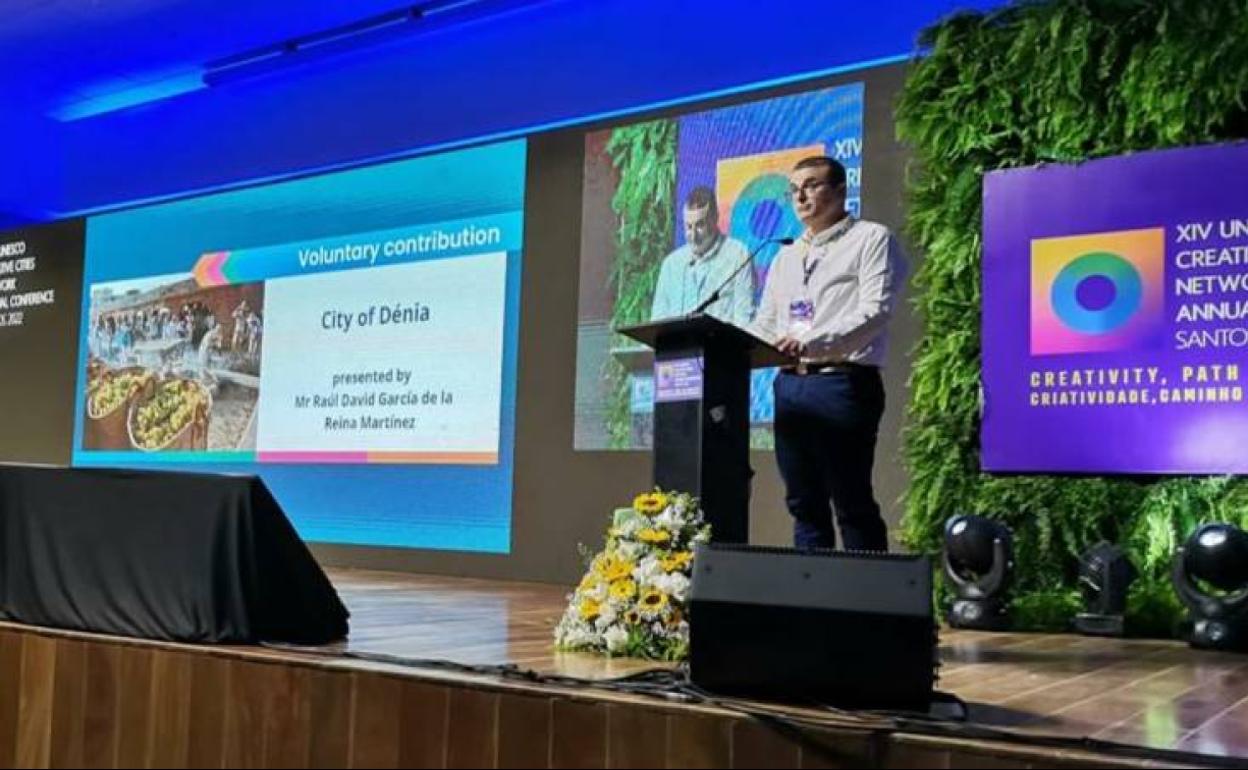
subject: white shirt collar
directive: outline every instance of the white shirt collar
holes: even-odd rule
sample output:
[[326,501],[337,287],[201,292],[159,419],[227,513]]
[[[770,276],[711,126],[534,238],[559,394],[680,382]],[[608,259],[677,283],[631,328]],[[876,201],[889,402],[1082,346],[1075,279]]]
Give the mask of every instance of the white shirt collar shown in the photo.
[[820,247],[839,239],[853,227],[857,220],[847,214],[841,220],[817,234],[812,234],[808,229],[802,236],[802,240],[814,247]]
[[690,244],[690,264],[691,266],[700,262],[708,261],[716,256],[728,238],[721,232],[717,237],[716,241],[707,251],[700,255],[694,254],[692,245]]

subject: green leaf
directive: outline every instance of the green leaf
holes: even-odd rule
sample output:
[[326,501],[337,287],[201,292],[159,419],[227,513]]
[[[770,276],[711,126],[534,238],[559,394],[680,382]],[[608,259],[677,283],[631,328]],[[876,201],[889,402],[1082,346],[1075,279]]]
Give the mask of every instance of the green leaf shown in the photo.
[[976,512],[1006,521],[1015,530],[1018,555],[1014,614],[1022,628],[1060,630],[1077,606],[1076,580],[1078,555],[1103,538],[1123,543],[1141,573],[1128,605],[1128,627],[1134,634],[1173,635],[1183,614],[1168,580],[1175,549],[1201,522],[1219,520],[1248,526],[1248,481],[1216,478],[1135,479],[1034,476],[991,477],[979,471],[981,243],[982,174],[990,170],[1028,166],[1041,161],[1073,162],[1155,148],[1243,139],[1248,133],[1248,3],[1237,0],[1044,0],[1015,4],[987,13],[959,13],[924,31],[919,39],[927,54],[913,62],[897,104],[897,135],[912,148],[914,158],[907,172],[907,232],[925,257],[914,278],[913,303],[924,324],[924,336],[916,343],[903,452],[912,480],[905,502],[902,540],[913,548],[935,554],[942,544],[944,520],[958,512]]

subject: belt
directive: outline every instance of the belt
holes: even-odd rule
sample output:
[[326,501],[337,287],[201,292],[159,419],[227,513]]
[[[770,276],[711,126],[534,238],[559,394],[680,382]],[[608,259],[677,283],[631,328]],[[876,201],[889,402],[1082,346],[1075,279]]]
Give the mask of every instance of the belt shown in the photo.
[[876,371],[878,367],[850,362],[842,362],[832,363],[800,362],[796,366],[784,367],[781,371],[787,374],[802,376],[819,374],[846,373],[850,374]]

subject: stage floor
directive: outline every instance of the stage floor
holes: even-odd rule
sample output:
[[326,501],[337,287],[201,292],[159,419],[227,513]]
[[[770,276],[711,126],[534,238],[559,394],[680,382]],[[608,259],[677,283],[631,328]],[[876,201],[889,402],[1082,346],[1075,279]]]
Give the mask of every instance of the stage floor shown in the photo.
[[[1170,749],[1211,755],[1248,757],[1248,657],[1191,650],[1184,643],[1149,640],[1110,640],[1073,635],[993,634],[943,629],[940,636],[941,689],[968,702],[974,723],[1042,734],[1093,738],[1155,749]],[[551,631],[562,611],[566,589],[549,585],[341,570],[330,575],[352,613],[350,639],[323,652],[343,651],[399,659],[447,660],[472,665],[510,664],[548,674],[597,679],[616,677],[655,667],[654,663],[554,652]]]
[[673,699],[671,691],[601,681],[656,668],[654,663],[554,652],[551,632],[563,608],[565,588],[547,585],[358,571],[333,571],[331,576],[353,614],[349,640],[322,648],[187,645],[0,623],[0,767],[843,767],[1080,767],[1245,766],[1248,755],[1248,657],[1196,652],[1176,642],[1096,639],[1069,635],[989,634],[944,630],[940,638],[941,689],[969,703],[970,723],[939,722],[736,701]]

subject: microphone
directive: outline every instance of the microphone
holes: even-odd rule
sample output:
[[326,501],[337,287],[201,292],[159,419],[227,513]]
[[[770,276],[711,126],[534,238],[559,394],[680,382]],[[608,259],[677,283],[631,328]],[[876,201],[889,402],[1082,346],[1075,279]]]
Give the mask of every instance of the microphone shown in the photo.
[[776,244],[787,246],[791,245],[796,241],[792,238],[787,237],[783,238],[770,238],[759,243],[725,281],[720,284],[706,299],[698,304],[687,316],[692,316],[701,313],[719,300],[723,292],[737,277],[746,267],[752,265],[755,256],[767,245]]

